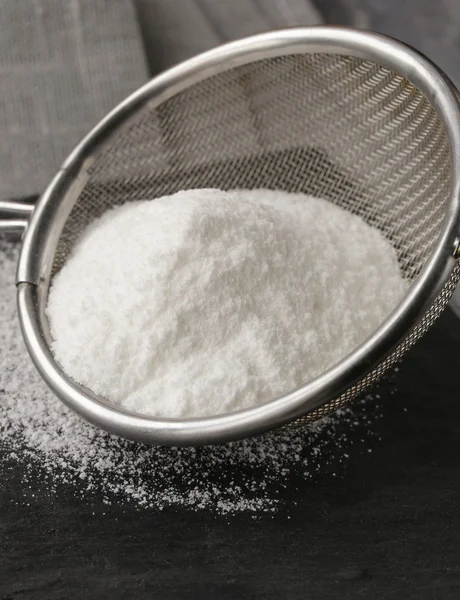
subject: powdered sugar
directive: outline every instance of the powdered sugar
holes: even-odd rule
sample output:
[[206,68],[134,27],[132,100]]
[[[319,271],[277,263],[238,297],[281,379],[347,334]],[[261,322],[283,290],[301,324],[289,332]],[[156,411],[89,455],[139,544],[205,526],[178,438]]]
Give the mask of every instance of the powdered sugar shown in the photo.
[[23,472],[25,503],[31,502],[29,484],[36,493],[59,493],[61,482],[67,485],[86,502],[93,494],[107,503],[131,503],[149,510],[160,510],[171,505],[196,510],[210,510],[225,514],[243,511],[255,514],[271,513],[283,505],[284,487],[293,485],[296,478],[312,478],[330,469],[339,476],[352,449],[353,439],[362,441],[364,452],[372,431],[372,420],[379,415],[378,405],[370,403],[366,411],[346,411],[308,428],[269,434],[259,438],[227,445],[195,449],[155,448],[128,442],[111,436],[82,421],[47,390],[25,351],[16,315],[14,278],[18,253],[16,247],[0,244],[0,448],[0,469],[5,479],[8,469]]
[[52,284],[47,312],[54,340],[53,350],[68,375],[104,397],[139,413],[164,417],[195,417],[226,413],[263,403],[296,388],[325,371],[363,342],[395,307],[406,289],[393,247],[380,233],[356,216],[324,200],[300,194],[262,190],[224,192],[217,190],[188,190],[149,202],[130,203],[112,210],[91,225]]

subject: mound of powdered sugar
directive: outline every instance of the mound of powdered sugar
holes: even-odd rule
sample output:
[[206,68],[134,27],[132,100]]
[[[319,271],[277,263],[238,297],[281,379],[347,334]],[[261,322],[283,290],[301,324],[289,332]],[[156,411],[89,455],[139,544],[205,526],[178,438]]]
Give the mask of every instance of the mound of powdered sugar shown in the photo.
[[193,417],[226,413],[256,405],[297,388],[332,366],[363,342],[395,307],[406,289],[393,247],[381,234],[358,217],[324,200],[300,194],[262,190],[240,190],[229,192],[209,190],[188,190],[152,201],[130,203],[109,211],[87,229],[52,284],[47,310],[56,358],[71,377],[107,399],[139,413],[164,417]]
[[284,490],[328,473],[332,476],[343,476],[347,459],[354,452],[369,452],[369,438],[373,436],[374,420],[380,416],[380,410],[375,400],[364,405],[345,410],[312,426],[284,432],[275,432],[259,437],[229,444],[196,449],[149,447],[114,437],[86,423],[66,407],[48,390],[36,371],[24,347],[16,313],[16,293],[14,282],[18,253],[16,246],[2,244],[0,239],[0,475],[5,482],[10,473],[22,473],[24,498],[16,498],[16,502],[33,503],[33,496],[61,493],[62,485],[82,497],[82,502],[90,502],[93,496],[109,504],[133,505],[156,511],[169,507],[181,507],[191,510],[205,510],[226,514],[244,511],[256,514],[272,513],[282,507],[286,508]]

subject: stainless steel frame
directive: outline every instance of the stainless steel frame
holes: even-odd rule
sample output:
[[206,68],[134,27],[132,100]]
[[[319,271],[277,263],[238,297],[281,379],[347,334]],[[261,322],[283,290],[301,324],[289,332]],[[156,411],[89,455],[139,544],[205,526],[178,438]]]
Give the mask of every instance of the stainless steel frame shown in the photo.
[[[51,389],[60,399],[90,422],[123,437],[150,443],[173,445],[192,445],[222,442],[250,436],[287,423],[311,411],[338,396],[369,373],[374,364],[390,353],[419,321],[448,280],[456,264],[455,258],[460,230],[460,110],[455,88],[438,68],[414,50],[400,43],[376,34],[335,27],[290,28],[259,35],[219,47],[177,66],[152,80],[119,105],[90,132],[70,155],[38,202],[25,231],[17,275],[18,310],[23,334],[29,352],[40,374]],[[453,159],[450,201],[441,235],[430,258],[402,302],[370,339],[336,366],[298,390],[260,406],[240,412],[212,418],[177,420],[142,417],[115,407],[69,379],[56,362],[50,350],[51,339],[44,306],[50,281],[54,254],[66,219],[85,180],[87,171],[100,144],[143,105],[157,106],[187,87],[212,75],[255,60],[289,54],[318,52],[347,55],[373,61],[400,73],[424,93],[438,113],[447,131]],[[21,230],[31,210],[2,204],[0,209],[10,217],[0,222],[0,231]]]

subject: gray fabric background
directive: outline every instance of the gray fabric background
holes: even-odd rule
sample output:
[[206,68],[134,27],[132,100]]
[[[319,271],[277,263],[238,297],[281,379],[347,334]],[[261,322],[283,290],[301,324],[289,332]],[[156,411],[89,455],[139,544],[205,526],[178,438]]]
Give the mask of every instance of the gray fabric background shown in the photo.
[[14,197],[41,192],[72,147],[103,115],[131,91],[144,82],[147,76],[147,68],[133,4],[124,0],[37,0],[24,2],[16,0],[0,0],[0,133],[0,197]]
[[152,74],[221,43],[270,29],[287,26],[321,24],[320,14],[308,0],[135,0],[146,51]]
[[115,105],[148,79],[150,75],[192,55],[228,40],[276,27],[320,22],[319,14],[307,0],[0,0],[0,198],[11,198],[41,193],[61,163],[79,140]]

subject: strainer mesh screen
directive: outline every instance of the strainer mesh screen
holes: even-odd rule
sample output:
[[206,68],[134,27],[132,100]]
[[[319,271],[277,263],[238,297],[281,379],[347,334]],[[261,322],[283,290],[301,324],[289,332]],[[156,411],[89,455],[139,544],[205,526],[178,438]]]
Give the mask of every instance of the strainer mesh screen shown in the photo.
[[[59,270],[72,246],[84,227],[111,206],[129,201],[157,197],[183,189],[213,187],[222,189],[259,187],[309,193],[325,198],[360,216],[384,233],[396,249],[402,271],[409,282],[419,273],[428,257],[439,234],[449,198],[451,165],[448,140],[439,117],[425,96],[403,77],[374,63],[350,57],[322,54],[305,54],[262,60],[214,76],[189,88],[156,108],[145,108],[114,133],[100,150],[89,170],[89,178],[66,223],[56,252],[53,273]],[[338,398],[303,418],[308,421],[318,418],[346,403],[376,380],[428,329],[448,300],[460,275],[457,268],[450,281],[425,317],[401,345],[363,380]]]

